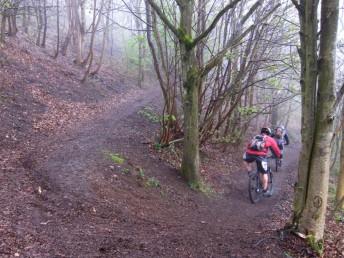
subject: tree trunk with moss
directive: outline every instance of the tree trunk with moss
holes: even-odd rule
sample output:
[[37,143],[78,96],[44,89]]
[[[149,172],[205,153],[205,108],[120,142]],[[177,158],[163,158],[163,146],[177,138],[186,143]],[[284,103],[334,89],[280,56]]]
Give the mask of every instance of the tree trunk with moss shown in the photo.
[[[307,151],[310,155],[308,167],[304,166],[301,172],[307,174],[307,180],[303,190],[304,201],[298,212],[302,212],[298,218],[298,230],[308,235],[312,241],[312,244],[316,244],[314,247],[321,249],[323,245],[319,244],[322,240],[324,231],[328,193],[328,188],[330,168],[331,140],[333,136],[333,107],[335,103],[335,62],[336,40],[338,21],[338,0],[330,0],[328,1],[323,1],[321,7],[321,23],[320,48],[318,66],[318,84],[316,104],[315,126],[313,140],[313,144],[306,147],[311,148]],[[309,6],[309,10],[316,13],[317,2],[313,6]],[[305,161],[301,157],[301,162]],[[312,1],[307,1],[308,4]],[[315,37],[315,43],[317,42]]]
[[200,77],[194,48],[190,48],[188,44],[192,37],[192,21],[193,1],[182,1],[183,3],[178,5],[181,15],[180,26],[179,31],[181,35],[181,41],[180,39],[182,60],[181,64],[182,68],[182,77],[184,92],[183,100],[184,118],[184,142],[182,166],[182,174],[190,184],[197,186],[200,182],[199,169],[199,128],[198,123],[199,107],[198,103],[199,99],[199,83]]
[[308,184],[310,157],[311,159],[311,150],[313,142],[315,107],[317,72],[317,21],[318,17],[317,12],[318,4],[318,0],[302,0],[297,7],[299,12],[300,24],[300,40],[301,44],[299,52],[301,63],[301,78],[300,82],[301,86],[302,116],[302,126],[301,130],[302,140],[302,146],[300,154],[297,182],[295,186],[294,209],[294,213],[293,222],[296,228],[297,228],[305,203]]

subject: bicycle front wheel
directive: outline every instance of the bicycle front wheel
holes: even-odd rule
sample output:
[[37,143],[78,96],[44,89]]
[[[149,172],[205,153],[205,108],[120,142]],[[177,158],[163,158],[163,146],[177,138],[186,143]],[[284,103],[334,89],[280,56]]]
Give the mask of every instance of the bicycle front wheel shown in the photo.
[[254,173],[249,175],[249,185],[248,183],[249,196],[250,200],[253,204],[256,203],[261,199],[262,195],[262,189],[258,173]]

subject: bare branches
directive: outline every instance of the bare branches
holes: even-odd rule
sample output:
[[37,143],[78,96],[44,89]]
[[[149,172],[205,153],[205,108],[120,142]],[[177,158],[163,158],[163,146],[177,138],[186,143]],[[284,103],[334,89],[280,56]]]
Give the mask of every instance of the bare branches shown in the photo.
[[298,0],[291,0],[294,5],[298,11],[299,9],[300,11],[300,3],[299,5]]
[[[218,22],[227,11],[235,7],[237,3],[241,1],[242,0],[235,0],[225,6],[216,16],[213,21],[206,30],[199,35],[199,36],[194,39],[191,45],[191,47],[193,47],[197,45],[200,41],[208,36],[210,32],[214,29]],[[255,6],[260,4],[260,0],[258,0]]]
[[176,37],[180,39],[180,34],[178,32],[177,28],[172,24],[168,18],[162,11],[159,7],[154,1],[155,0],[146,0],[154,10],[160,18],[166,25],[174,34]]
[[224,57],[228,51],[228,49],[239,43],[246,35],[256,27],[255,25],[251,25],[251,26],[238,36],[236,37],[232,37],[232,39],[230,39],[224,49],[222,50],[218,53],[213,58],[209,60],[205,67],[202,69],[201,76],[203,77],[207,75],[210,71],[212,69],[221,62],[221,61]]
[[[238,43],[251,31],[260,23],[255,23],[257,24],[252,25],[239,35],[233,35],[233,37],[229,40],[227,44],[218,54],[208,61],[207,65],[206,65],[202,71],[202,77],[206,76],[212,68],[216,66],[223,58],[227,52],[229,48],[233,47],[234,45]],[[241,24],[243,24],[253,12],[259,5],[257,2],[242,19],[240,23]],[[279,8],[280,4],[278,4],[267,14],[259,21],[261,22],[265,20],[278,8]]]

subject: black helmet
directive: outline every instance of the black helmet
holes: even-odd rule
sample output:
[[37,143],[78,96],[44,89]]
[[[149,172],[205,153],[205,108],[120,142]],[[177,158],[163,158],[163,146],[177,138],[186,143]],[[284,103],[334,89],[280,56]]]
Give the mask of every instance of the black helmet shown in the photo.
[[264,134],[262,133],[269,135],[269,137],[272,133],[271,129],[267,127],[263,127],[261,130],[261,134]]

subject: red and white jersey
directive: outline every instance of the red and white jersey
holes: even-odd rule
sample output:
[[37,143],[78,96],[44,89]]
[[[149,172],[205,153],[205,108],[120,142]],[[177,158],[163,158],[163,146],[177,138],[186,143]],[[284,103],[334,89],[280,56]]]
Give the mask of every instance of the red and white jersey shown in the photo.
[[259,156],[267,156],[269,149],[270,148],[275,155],[280,158],[281,156],[281,152],[275,140],[271,137],[267,135],[264,135],[264,147],[262,150],[258,151],[250,149],[250,143],[247,147],[246,153],[249,154]]

